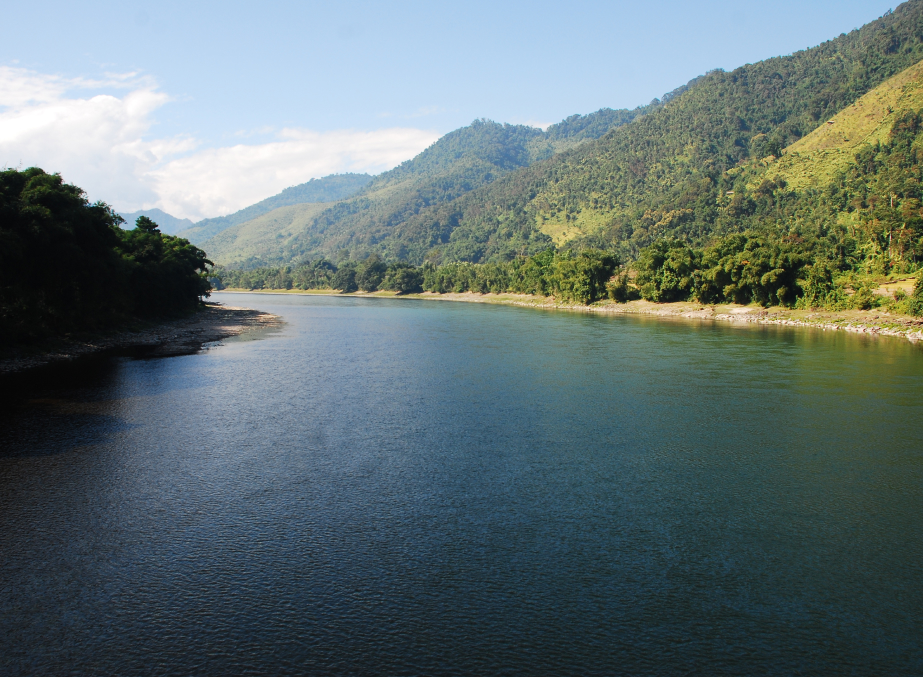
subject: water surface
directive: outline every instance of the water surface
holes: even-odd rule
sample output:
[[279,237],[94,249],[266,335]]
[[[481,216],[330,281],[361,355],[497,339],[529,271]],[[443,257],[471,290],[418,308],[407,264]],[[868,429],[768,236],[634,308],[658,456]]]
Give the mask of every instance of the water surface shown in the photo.
[[470,304],[300,296],[218,296],[221,300],[282,314],[288,325],[260,341],[231,341],[198,355],[162,359],[107,358],[0,383],[7,395],[0,418],[0,674],[158,674],[921,674],[923,662],[923,350],[907,342],[817,331],[589,315]]

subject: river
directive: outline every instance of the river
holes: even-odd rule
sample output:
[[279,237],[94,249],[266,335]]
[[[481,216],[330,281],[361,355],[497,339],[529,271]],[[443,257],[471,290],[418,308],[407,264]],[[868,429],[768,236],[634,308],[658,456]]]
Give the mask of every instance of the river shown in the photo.
[[923,670],[923,347],[903,341],[805,329],[733,325],[414,300],[215,294],[218,300],[277,313],[286,326],[187,356],[158,359],[94,359],[5,382],[0,437],[0,674],[576,674],[920,674]]

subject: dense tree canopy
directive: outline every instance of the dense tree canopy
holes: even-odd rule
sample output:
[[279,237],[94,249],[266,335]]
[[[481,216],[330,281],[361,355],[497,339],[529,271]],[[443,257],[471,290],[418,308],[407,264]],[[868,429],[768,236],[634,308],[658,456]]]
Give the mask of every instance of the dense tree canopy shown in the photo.
[[134,230],[121,230],[121,219],[104,203],[89,204],[81,188],[64,183],[59,174],[48,174],[36,167],[20,171],[11,169],[0,172],[0,341],[8,342],[78,330],[106,328],[129,317],[156,317],[194,310],[211,289],[205,274],[210,263],[203,252],[181,238],[162,235],[151,220],[140,216]]
[[348,293],[360,290],[368,292],[381,290],[408,293],[427,291],[439,293],[456,292],[501,293],[505,292],[552,295],[563,301],[588,304],[605,297],[619,265],[618,259],[611,253],[589,249],[578,254],[568,251],[559,253],[549,249],[534,256],[503,263],[477,264],[458,262],[437,266],[431,263],[418,267],[403,261],[385,265],[376,254],[361,262],[344,261],[339,267],[324,259],[304,266],[247,270],[217,269],[214,273],[219,284],[226,287],[250,289],[330,289]]

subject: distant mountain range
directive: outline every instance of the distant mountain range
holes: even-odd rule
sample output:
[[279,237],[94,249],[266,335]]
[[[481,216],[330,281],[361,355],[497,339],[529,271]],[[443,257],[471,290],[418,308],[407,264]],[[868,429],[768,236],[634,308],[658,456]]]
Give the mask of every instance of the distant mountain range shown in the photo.
[[146,216],[158,224],[160,228],[161,232],[172,235],[189,228],[194,225],[192,221],[188,219],[180,219],[169,214],[159,209],[155,208],[148,210],[142,210],[130,213],[123,213],[119,215],[124,219],[123,228],[129,229],[133,228],[137,218],[141,216]]
[[[604,109],[585,116],[577,115],[542,130],[481,120],[446,135],[416,157],[376,177],[349,175],[315,180],[222,219],[209,219],[181,232],[221,263],[238,267],[292,264],[322,257],[360,259],[376,252],[388,260],[498,262],[549,248],[610,248],[629,260],[657,238],[677,238],[700,246],[725,233],[793,219],[839,218],[834,205],[812,196],[853,165],[862,148],[886,141],[900,115],[923,108],[918,92],[923,76],[923,0],[911,0],[865,26],[807,50],[726,71],[711,71],[648,105],[631,110]],[[798,191],[801,214],[769,213],[767,204]]]
[[367,174],[356,174],[349,173],[328,176],[287,188],[280,193],[227,216],[207,219],[197,222],[173,216],[157,208],[119,214],[125,221],[123,228],[133,228],[137,217],[146,216],[156,222],[160,227],[161,232],[168,234],[180,234],[195,244],[202,242],[222,231],[237,224],[245,222],[284,206],[308,203],[334,202],[351,196],[371,181],[373,177]]

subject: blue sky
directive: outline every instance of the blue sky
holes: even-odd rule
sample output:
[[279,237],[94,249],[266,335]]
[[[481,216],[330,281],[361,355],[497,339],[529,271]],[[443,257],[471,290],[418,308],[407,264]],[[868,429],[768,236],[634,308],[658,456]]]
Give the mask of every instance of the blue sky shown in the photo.
[[86,188],[92,199],[103,199],[124,210],[155,206],[195,219],[232,211],[293,184],[334,171],[381,171],[418,152],[440,135],[480,117],[514,123],[549,124],[574,113],[641,105],[713,67],[729,68],[812,46],[873,20],[893,6],[893,2],[837,0],[751,2],[714,0],[695,2],[341,2],[263,3],[205,2],[67,2],[17,3],[4,7],[0,41],[0,165],[39,164]]

